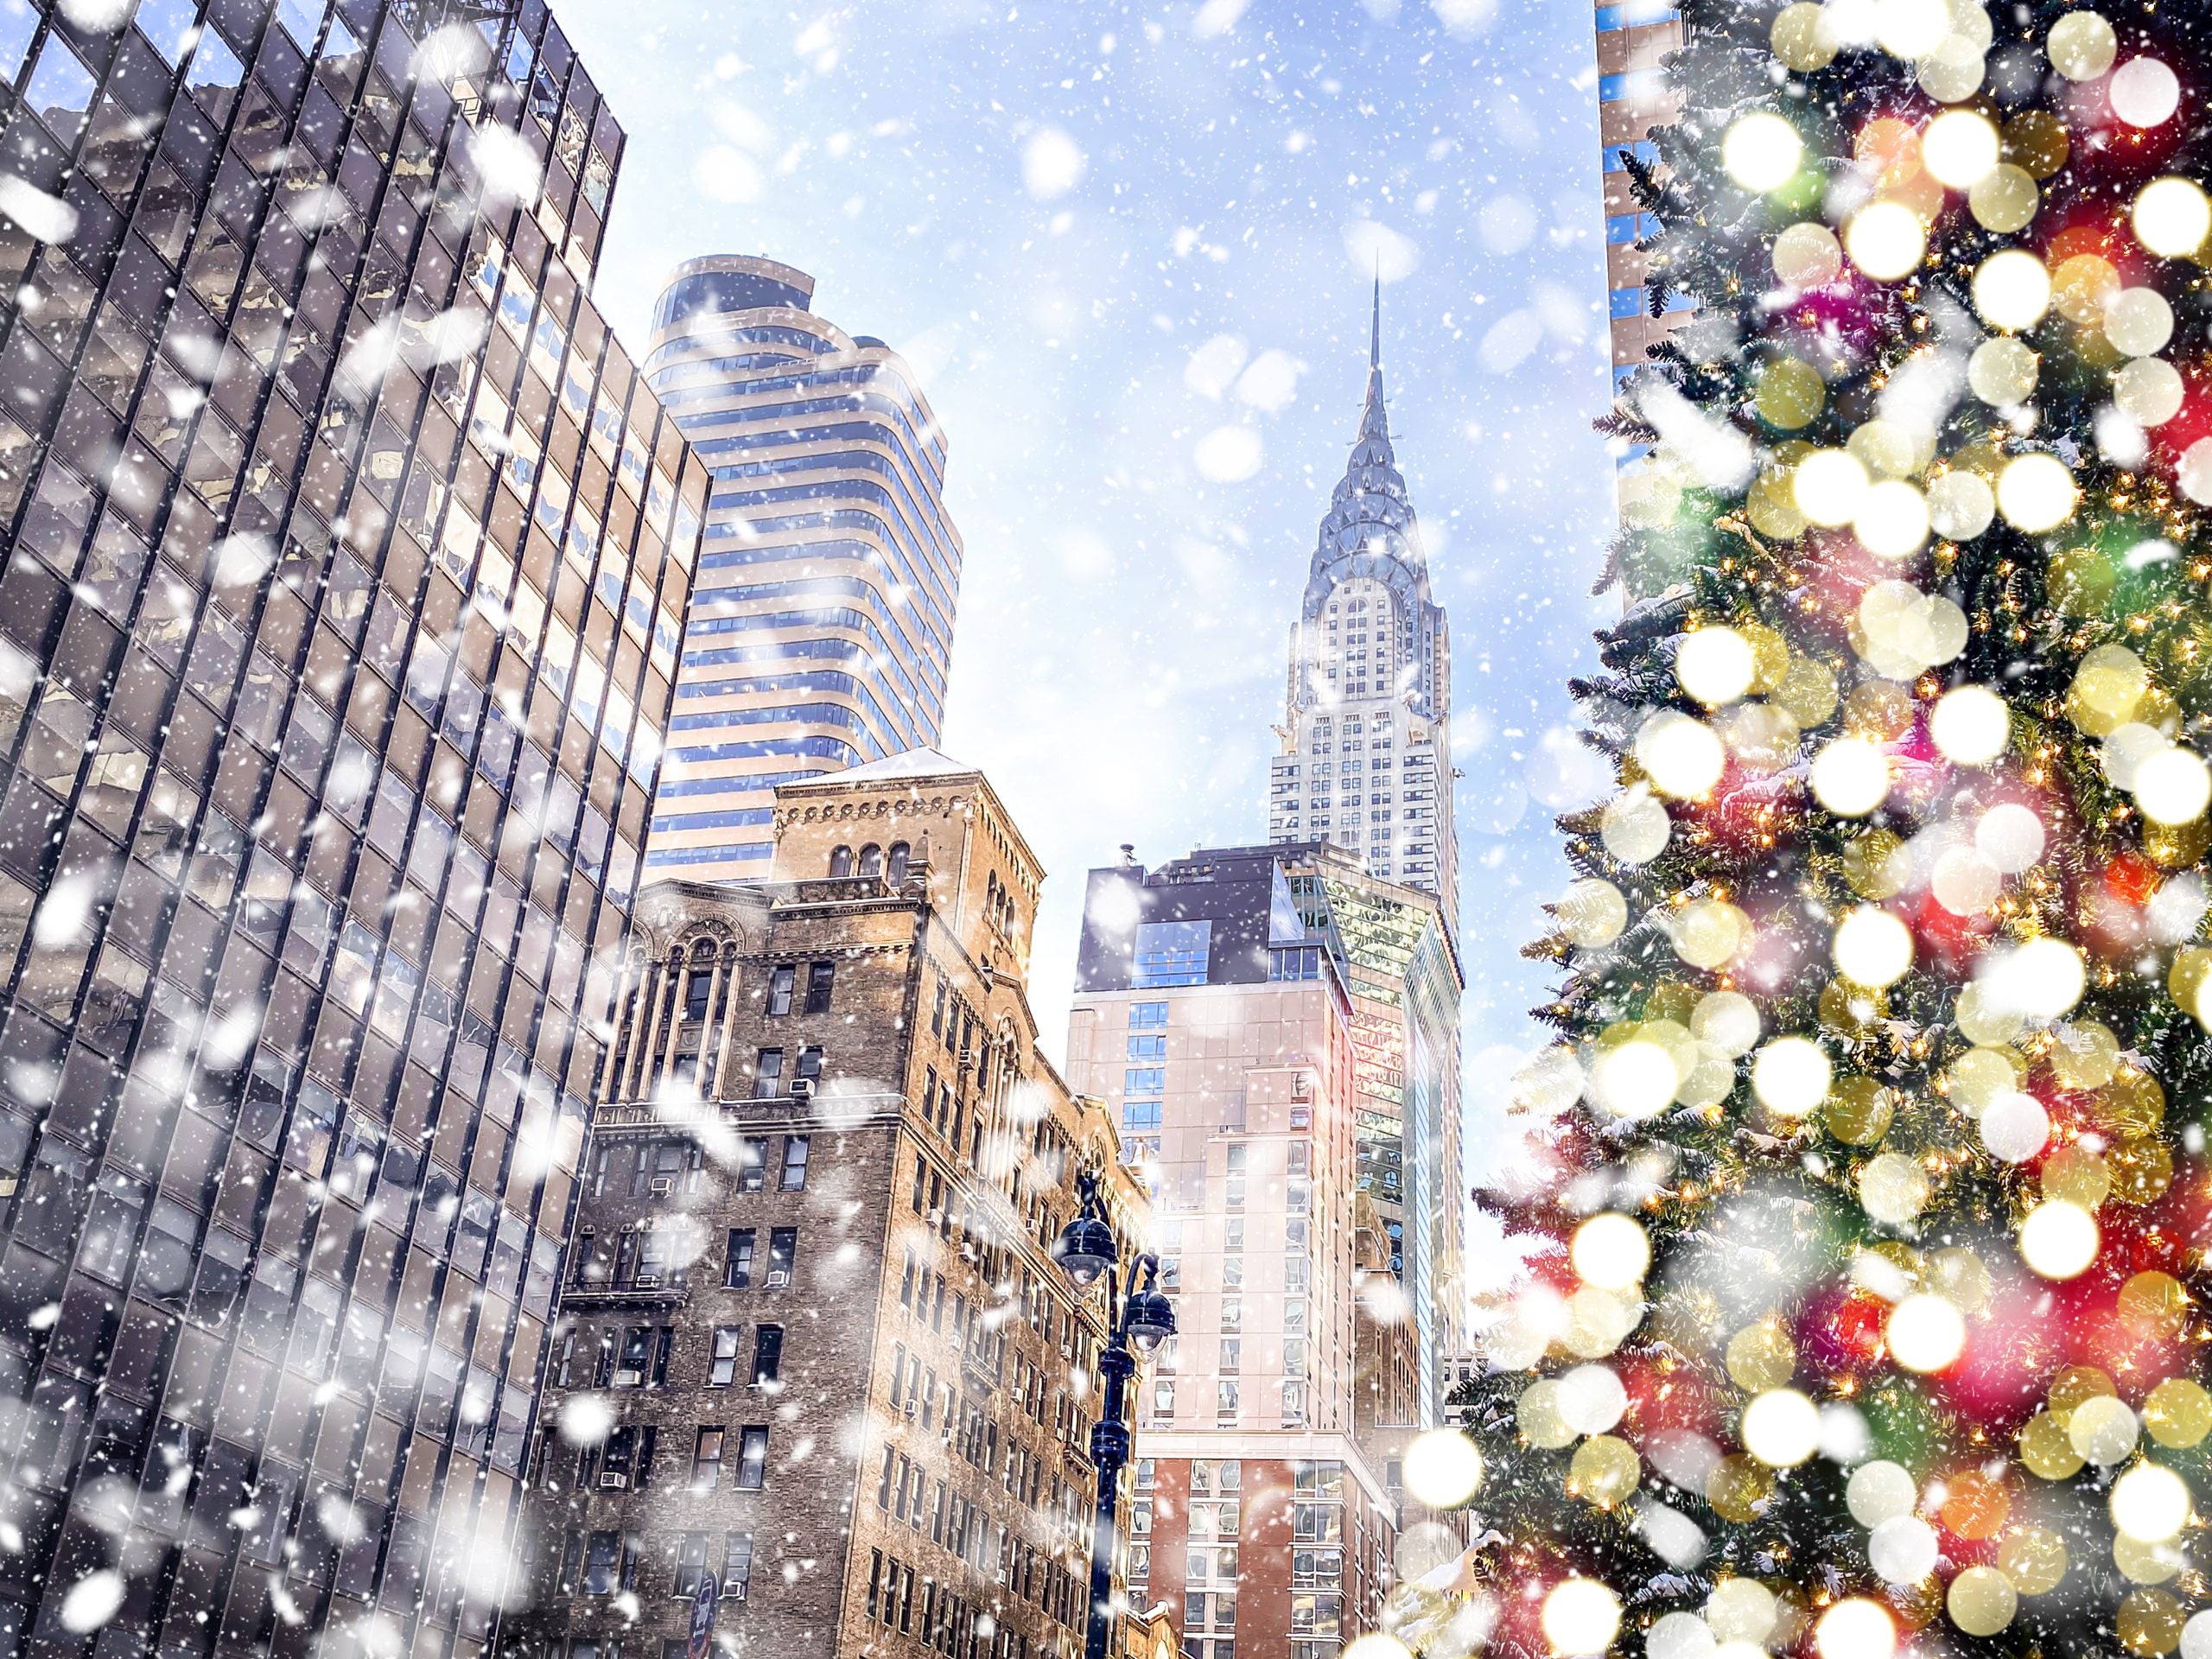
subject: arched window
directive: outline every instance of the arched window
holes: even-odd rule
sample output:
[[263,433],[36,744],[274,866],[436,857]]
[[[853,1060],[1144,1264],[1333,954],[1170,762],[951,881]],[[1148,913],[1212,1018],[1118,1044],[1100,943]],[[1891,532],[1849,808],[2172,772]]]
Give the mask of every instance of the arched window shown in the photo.
[[911,855],[909,844],[902,841],[891,843],[888,853],[887,874],[888,880],[894,887],[903,886],[907,875]]
[[832,879],[849,877],[853,874],[853,849],[849,846],[840,845],[833,849],[830,856],[829,874]]
[[882,849],[876,844],[871,843],[861,848],[859,854],[857,874],[863,877],[880,876],[882,868]]

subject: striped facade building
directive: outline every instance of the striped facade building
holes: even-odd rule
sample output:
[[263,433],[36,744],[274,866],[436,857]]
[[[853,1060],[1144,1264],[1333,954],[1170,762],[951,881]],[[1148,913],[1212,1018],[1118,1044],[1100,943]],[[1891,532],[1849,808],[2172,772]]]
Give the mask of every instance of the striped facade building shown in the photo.
[[[1664,315],[1650,316],[1645,289],[1646,256],[1638,245],[1659,228],[1655,217],[1638,209],[1624,157],[1656,162],[1657,151],[1649,135],[1675,119],[1680,102],[1664,89],[1661,59],[1684,43],[1680,9],[1662,0],[1605,0],[1595,7],[1606,265],[1613,385],[1617,392],[1634,370],[1646,362],[1646,348],[1666,338],[1691,303],[1683,296],[1669,295]],[[1621,457],[1622,467],[1632,466],[1644,453],[1639,446]]]
[[645,863],[660,874],[701,881],[764,878],[772,861],[774,788],[938,741],[963,548],[942,501],[947,445],[911,368],[880,339],[850,335],[811,312],[812,277],[765,258],[718,255],[683,264],[658,302],[646,363],[650,380],[712,472],[707,530]]

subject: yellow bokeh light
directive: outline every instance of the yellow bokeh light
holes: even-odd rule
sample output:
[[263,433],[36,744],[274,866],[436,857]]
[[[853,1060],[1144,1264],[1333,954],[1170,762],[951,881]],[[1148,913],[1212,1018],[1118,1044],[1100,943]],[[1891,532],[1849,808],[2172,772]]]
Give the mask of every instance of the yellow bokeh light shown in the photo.
[[1479,1487],[1484,1471],[1484,1459],[1471,1440],[1454,1427],[1430,1430],[1414,1438],[1405,1449],[1402,1476],[1408,1491],[1420,1503],[1438,1510],[1455,1508],[1467,1502]]
[[1704,627],[1685,635],[1679,648],[1675,665],[1676,677],[1685,691],[1693,698],[1709,706],[1719,707],[1736,702],[1750,690],[1757,676],[1757,662],[1751,645],[1743,634],[1730,627]]
[[1801,459],[1791,472],[1792,496],[1798,511],[1812,524],[1831,528],[1849,523],[1856,516],[1871,485],[1866,468],[1857,457],[1844,450],[1816,449]]
[[1930,717],[1930,734],[1939,751],[1954,764],[1977,767],[1990,765],[2005,753],[2010,733],[2010,708],[2002,697],[1986,685],[1964,685],[1947,692],[1936,703]]
[[2062,1199],[2039,1204],[2020,1224],[2019,1247],[2022,1257],[2035,1273],[2048,1279],[2064,1280],[2076,1277],[2094,1262],[2099,1244],[2099,1230],[2094,1216],[2079,1205]]
[[1722,163],[1729,177],[1741,188],[1761,195],[1777,188],[1795,176],[1802,160],[1803,143],[1796,128],[1780,116],[1767,112],[1755,112],[1741,117],[1731,125],[1722,143]]
[[1867,276],[1879,281],[1894,281],[1907,276],[1918,267],[1926,250],[1926,229],[1918,215],[1901,202],[1880,199],[1863,209],[1851,219],[1846,229],[1845,245],[1853,263]]
[[1862,817],[1876,810],[1888,797],[1892,778],[1888,755],[1870,740],[1847,735],[1832,741],[1821,750],[1811,768],[1810,781],[1814,796],[1826,810],[1841,817]]
[[2165,825],[2184,825],[2202,817],[2212,800],[2212,771],[2193,751],[2171,745],[2143,759],[2134,767],[2130,785],[2139,807],[2151,823]]
[[1892,1310],[1886,1326],[1888,1346],[1899,1366],[1923,1374],[1939,1371],[1956,1362],[1963,1351],[1966,1334],[1963,1318],[1955,1305],[1942,1296],[1917,1292],[1904,1298]]
[[1770,1110],[1783,1116],[1801,1117],[1816,1109],[1827,1096],[1833,1076],[1832,1065],[1824,1051],[1806,1037],[1783,1037],[1758,1049],[1751,1076],[1755,1095]]
[[1851,1597],[1837,1602],[1821,1615],[1815,1629],[1815,1645],[1820,1659],[1893,1659],[1897,1648],[1896,1624],[1891,1613],[1879,1604],[1863,1597]]
[[1554,1653],[1562,1659],[1592,1659],[1608,1649],[1619,1629],[1620,1605],[1613,1592],[1603,1583],[1591,1578],[1575,1577],[1562,1580],[1546,1595],[1541,1615],[1542,1631]]
[[1807,1395],[1793,1389],[1777,1389],[1759,1394],[1745,1407],[1741,1423],[1741,1438],[1747,1452],[1769,1467],[1794,1467],[1809,1459],[1819,1448],[1821,1423],[1818,1408]]
[[1945,185],[1956,188],[1967,188],[1991,172],[2000,161],[2001,140],[1997,128],[1979,112],[1957,109],[1936,117],[1923,131],[1922,141],[1923,160],[1927,171]]
[[1891,479],[1872,485],[1864,495],[1852,520],[1854,533],[1864,546],[1878,556],[1894,560],[1908,557],[1924,545],[1931,525],[1929,503],[1916,486],[1901,480]]
[[1692,799],[1705,796],[1721,777],[1727,759],[1724,742],[1711,727],[1676,710],[1661,709],[1647,719],[1640,728],[1633,747],[1636,758],[1658,791],[1677,798]]
[[1999,475],[1997,490],[1999,508],[2007,521],[2024,532],[2038,533],[2056,528],[2071,516],[2079,497],[2072,474],[2064,462],[2053,454],[2032,453],[2014,458]]
[[1570,1258],[1576,1273],[1587,1283],[1609,1290],[1627,1290],[1640,1282],[1651,1261],[1650,1243],[1643,1227],[1630,1216],[1609,1211],[1590,1217],[1578,1226],[1571,1243]]
[[1914,941],[1910,928],[1888,911],[1872,906],[1857,907],[1849,912],[1837,927],[1833,940],[1833,956],[1839,971],[1853,983],[1869,988],[1880,988],[1893,983],[1909,970],[1914,959]]
[[2002,251],[1984,261],[1974,275],[1973,294],[1977,311],[1991,326],[2017,332],[2031,328],[2042,319],[2050,304],[2052,288],[2050,274],[2043,261],[2031,253],[2018,249]]
[[2129,1470],[2113,1486],[2108,1506],[2113,1522],[2120,1534],[2143,1542],[2161,1542],[2177,1535],[2190,1517],[2192,1495],[2181,1476],[2161,1465],[2145,1461]]
[[2167,175],[2153,181],[2138,194],[2132,209],[2132,224],[2138,238],[2149,251],[2164,257],[2183,257],[2197,252],[2212,232],[2212,205],[2200,187],[2188,179]]

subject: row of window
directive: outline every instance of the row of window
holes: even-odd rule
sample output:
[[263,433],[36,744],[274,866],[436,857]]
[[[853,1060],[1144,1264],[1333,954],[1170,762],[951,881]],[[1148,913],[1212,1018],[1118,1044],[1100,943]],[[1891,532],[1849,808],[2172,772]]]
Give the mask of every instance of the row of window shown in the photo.
[[[593,1154],[590,1174],[590,1196],[603,1197],[611,1190],[635,1198],[689,1194],[699,1192],[704,1184],[704,1159],[701,1147],[687,1136],[639,1141],[632,1146],[602,1140]],[[766,1189],[772,1137],[745,1136],[738,1141],[736,1191],[753,1193]],[[800,1133],[785,1135],[780,1160],[776,1166],[775,1191],[804,1191],[812,1137]]]
[[[639,1567],[645,1549],[641,1534],[612,1529],[570,1529],[565,1535],[556,1587],[564,1595],[610,1596],[639,1589]],[[688,1601],[696,1597],[709,1568],[709,1554],[719,1540],[721,1557],[713,1565],[722,1601],[743,1600],[747,1593],[754,1551],[752,1533],[689,1531],[671,1540],[668,1594]],[[619,1644],[579,1640],[569,1644],[569,1659],[619,1659]],[[686,1644],[680,1638],[664,1644],[663,1659],[683,1654]]]
[[[665,1386],[677,1335],[673,1325],[607,1327],[601,1332],[587,1380],[582,1377],[574,1361],[587,1334],[572,1331],[563,1338],[555,1369],[559,1385],[612,1389]],[[708,1387],[734,1387],[740,1372],[745,1327],[740,1325],[715,1325],[711,1332]],[[753,1326],[753,1354],[747,1381],[748,1387],[766,1387],[779,1381],[785,1328],[781,1324],[764,1323]]]

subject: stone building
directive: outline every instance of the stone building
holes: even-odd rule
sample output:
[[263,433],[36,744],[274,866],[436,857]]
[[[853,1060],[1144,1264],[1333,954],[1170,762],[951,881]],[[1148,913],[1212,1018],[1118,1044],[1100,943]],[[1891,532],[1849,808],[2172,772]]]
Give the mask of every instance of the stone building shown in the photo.
[[537,1520],[526,1603],[503,1628],[510,1649],[580,1659],[659,1659],[683,1650],[703,1580],[715,1580],[717,1640],[734,1655],[984,1655],[989,1659],[1057,1659],[1081,1651],[1095,1477],[1088,1461],[1103,1299],[1077,1297],[1047,1252],[1077,1205],[1073,1177],[1086,1166],[1107,1177],[1117,1231],[1141,1239],[1146,1211],[1103,1109],[1071,1094],[1040,1054],[1024,983],[1041,869],[984,778],[925,749],[776,792],[774,880],[760,884],[655,883],[645,887],[601,1106],[596,1108],[532,1479]]

